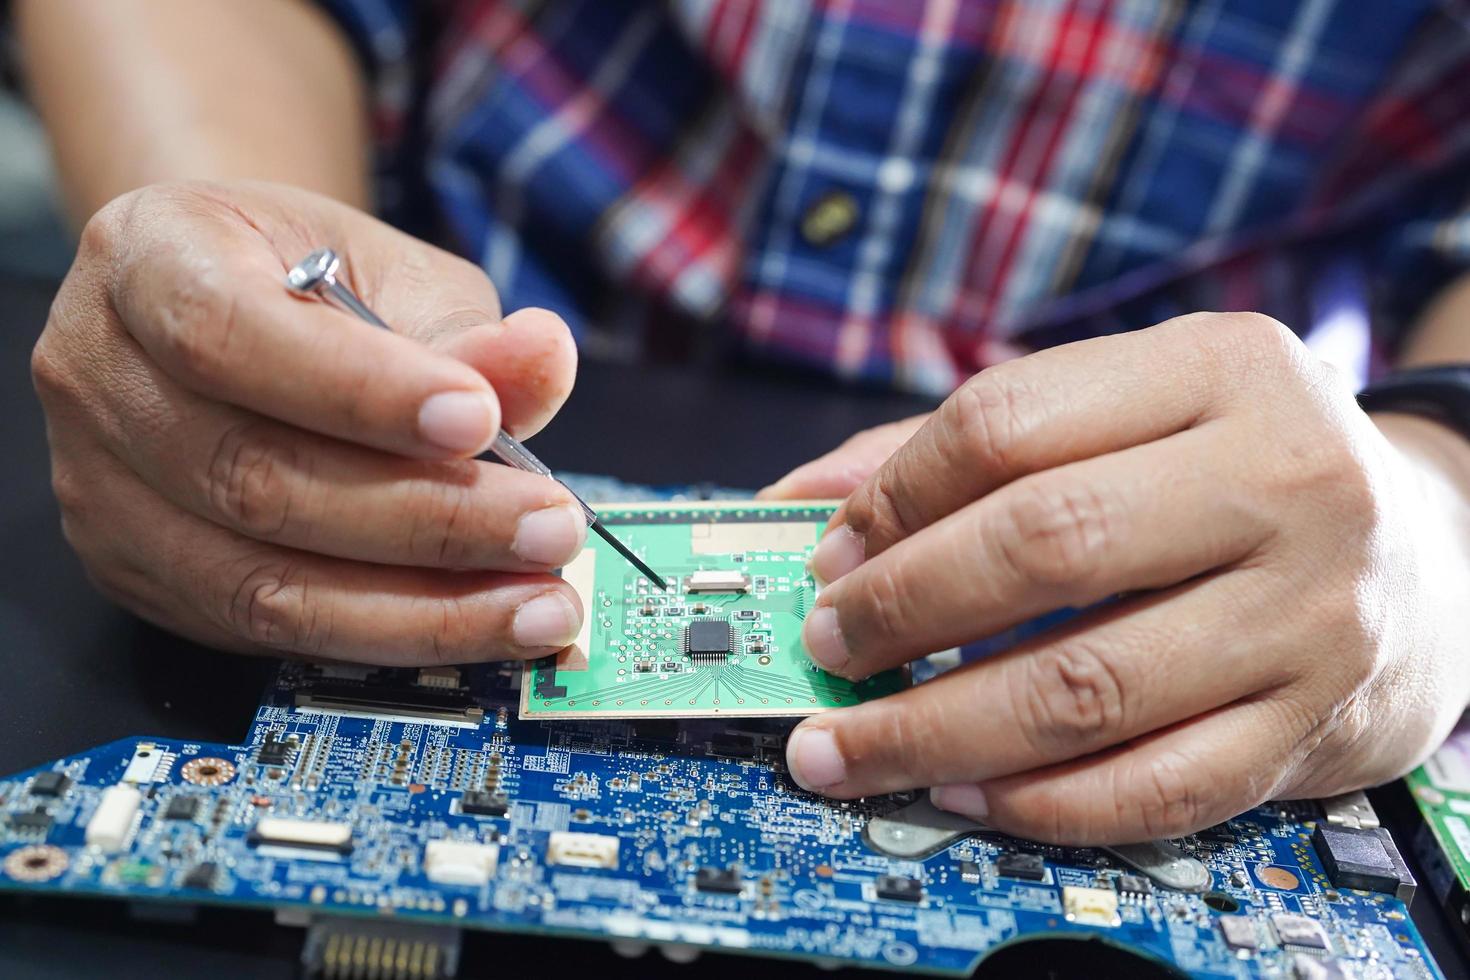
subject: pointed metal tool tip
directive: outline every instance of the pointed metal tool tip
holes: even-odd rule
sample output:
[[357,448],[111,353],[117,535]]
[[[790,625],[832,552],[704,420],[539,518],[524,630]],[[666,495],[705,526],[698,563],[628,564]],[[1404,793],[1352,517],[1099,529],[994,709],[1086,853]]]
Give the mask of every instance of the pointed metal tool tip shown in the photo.
[[665,580],[656,573],[619,540],[607,530],[600,520],[594,520],[589,527],[600,536],[634,566],[641,573],[652,582],[661,590],[667,590],[668,586]]

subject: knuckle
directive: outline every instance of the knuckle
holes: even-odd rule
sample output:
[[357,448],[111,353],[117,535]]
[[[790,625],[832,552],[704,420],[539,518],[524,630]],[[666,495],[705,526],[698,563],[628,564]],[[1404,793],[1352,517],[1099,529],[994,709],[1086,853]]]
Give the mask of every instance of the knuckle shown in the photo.
[[907,592],[894,572],[886,563],[870,564],[871,569],[863,576],[862,603],[867,621],[866,628],[857,631],[858,637],[848,634],[849,644],[859,637],[865,637],[880,644],[889,643],[912,632],[909,614],[910,604],[907,600]]
[[1118,740],[1127,725],[1124,682],[1106,653],[1077,638],[1045,655],[1023,658],[1028,667],[1018,679],[1019,689],[1013,693],[1021,732],[1032,744],[1032,748],[1047,757],[1075,752],[1080,748],[1100,748]]
[[29,365],[33,387],[44,406],[49,407],[73,389],[73,382],[54,349],[54,343],[50,338],[49,332],[44,332],[32,350]]
[[250,420],[228,427],[217,441],[205,471],[205,488],[212,510],[231,526],[257,539],[271,539],[281,536],[292,523],[298,492],[295,487],[301,469],[298,450],[290,438],[283,438],[271,424]]
[[968,459],[979,465],[1005,471],[1010,469],[1024,429],[1024,416],[1030,396],[1008,371],[993,368],[978,375],[959,388],[939,409],[944,429],[953,434],[953,450],[959,458]]
[[1045,586],[1086,589],[1101,572],[1117,529],[1108,505],[1097,489],[1086,484],[1033,478],[1013,485],[1011,502],[991,528],[1000,557],[1025,580]]
[[468,526],[473,512],[467,489],[458,483],[438,482],[426,497],[426,505],[415,513],[409,532],[409,552],[417,560],[444,568],[464,568],[473,565],[476,549],[472,542],[482,540],[482,536],[470,532]]
[[427,655],[433,665],[449,665],[461,663],[473,658],[472,654],[478,649],[483,649],[484,641],[483,630],[477,629],[475,616],[467,603],[455,596],[431,600],[437,605],[439,622],[436,629],[430,631]]
[[1234,355],[1243,380],[1258,380],[1280,378],[1283,367],[1294,372],[1303,370],[1307,362],[1300,341],[1290,329],[1274,318],[1255,312],[1234,312],[1217,314],[1221,321],[1216,325],[1221,343],[1225,345],[1226,353]]
[[93,214],[83,226],[78,239],[78,257],[82,260],[107,256],[118,250],[127,239],[126,229],[130,223],[132,213],[140,201],[146,199],[149,193],[149,188],[141,188],[116,197]]
[[[1131,806],[1138,825],[1150,839],[1167,838],[1198,828],[1205,810],[1202,787],[1206,784],[1206,777],[1192,761],[1176,753],[1164,753],[1147,760],[1132,793],[1124,787],[1118,787],[1114,803],[1125,814]],[[1131,823],[1124,818],[1120,823]]]
[[318,655],[326,646],[331,632],[330,616],[316,605],[307,574],[299,565],[285,558],[269,558],[249,564],[226,604],[224,619],[231,632],[259,646]]
[[892,486],[892,475],[885,466],[847,500],[844,509],[844,522],[857,533],[869,539],[870,554],[877,552],[878,538],[895,539],[912,534],[913,523],[905,516],[901,496]]
[[89,487],[86,482],[71,466],[59,463],[53,463],[51,482],[53,493],[64,516],[77,521],[86,514],[95,492],[95,487]]
[[163,287],[152,312],[166,350],[179,371],[197,385],[208,385],[223,379],[229,375],[228,353],[238,319],[235,299],[210,264],[193,275],[175,277]]

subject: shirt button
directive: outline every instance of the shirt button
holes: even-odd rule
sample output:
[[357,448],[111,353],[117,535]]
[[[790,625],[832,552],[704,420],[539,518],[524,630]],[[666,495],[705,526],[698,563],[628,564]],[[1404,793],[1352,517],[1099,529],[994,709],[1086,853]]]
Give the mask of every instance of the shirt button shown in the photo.
[[809,205],[801,219],[800,230],[803,237],[810,245],[817,247],[828,247],[849,234],[857,224],[859,213],[858,201],[849,193],[841,190],[832,190],[823,194]]

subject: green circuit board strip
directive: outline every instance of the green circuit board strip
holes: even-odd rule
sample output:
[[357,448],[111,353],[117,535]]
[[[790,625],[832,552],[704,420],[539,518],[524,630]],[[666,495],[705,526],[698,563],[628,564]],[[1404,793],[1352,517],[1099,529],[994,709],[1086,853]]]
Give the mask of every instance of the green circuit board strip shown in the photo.
[[1415,801],[1436,841],[1444,863],[1452,873],[1462,892],[1470,892],[1470,721],[1466,721],[1425,764],[1408,775],[1406,780]]
[[[562,572],[577,591],[588,614],[579,642],[561,654],[526,665],[520,715],[527,718],[587,718],[800,716],[850,705],[896,692],[907,686],[907,672],[895,669],[855,683],[826,673],[811,663],[800,642],[801,625],[816,596],[816,585],[806,568],[810,553],[836,505],[832,502],[768,503],[723,502],[606,506],[599,508],[604,524],[671,584],[660,592],[597,536],[589,536],[586,550]],[[699,590],[697,573],[715,574],[740,583],[732,588]]]

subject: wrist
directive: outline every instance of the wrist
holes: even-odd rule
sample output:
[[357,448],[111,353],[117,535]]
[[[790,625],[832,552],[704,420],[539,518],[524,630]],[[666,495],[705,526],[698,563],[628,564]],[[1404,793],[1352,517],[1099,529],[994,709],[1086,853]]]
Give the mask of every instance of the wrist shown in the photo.
[[[1419,509],[1430,530],[1420,541],[1428,576],[1424,587],[1443,596],[1450,606],[1446,611],[1451,619],[1459,621],[1466,603],[1470,601],[1470,440],[1455,430],[1426,417],[1401,413],[1383,412],[1369,416],[1401,459],[1409,475],[1402,489],[1402,503],[1397,495],[1395,505]],[[1464,638],[1462,621],[1451,627],[1451,642],[1457,646],[1462,678],[1470,678],[1470,645]],[[1466,690],[1461,704],[1470,708],[1470,690]]]

